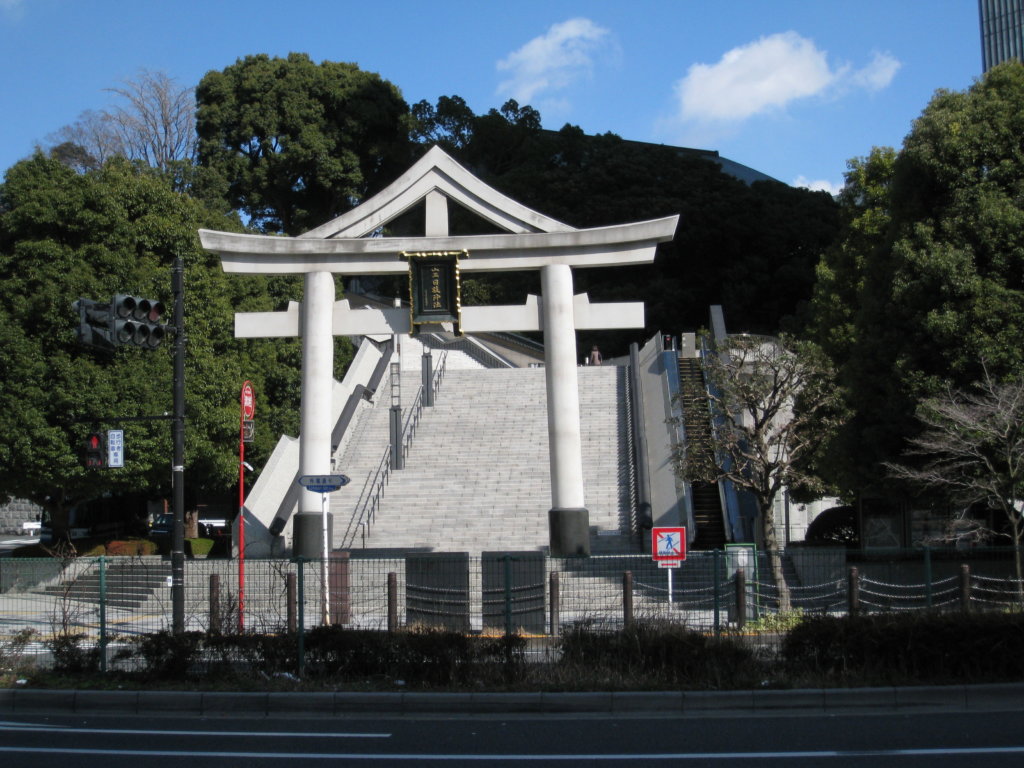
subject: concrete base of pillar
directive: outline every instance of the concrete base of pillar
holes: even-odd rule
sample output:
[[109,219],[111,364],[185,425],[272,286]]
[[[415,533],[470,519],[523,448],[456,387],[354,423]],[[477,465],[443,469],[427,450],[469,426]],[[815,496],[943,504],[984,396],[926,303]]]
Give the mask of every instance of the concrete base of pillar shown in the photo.
[[[299,512],[293,516],[293,557],[298,557],[312,559],[321,559],[323,555],[323,548],[322,529],[323,523],[321,513],[311,512]],[[328,550],[333,549],[333,517],[332,513],[327,513],[328,539]]]
[[590,550],[589,511],[584,508],[554,508],[549,511],[549,533],[550,553],[552,557],[590,556]]

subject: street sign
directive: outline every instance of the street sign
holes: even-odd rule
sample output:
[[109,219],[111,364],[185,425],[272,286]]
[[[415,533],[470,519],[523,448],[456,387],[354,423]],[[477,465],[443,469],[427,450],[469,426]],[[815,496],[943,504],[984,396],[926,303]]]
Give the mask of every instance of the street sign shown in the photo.
[[299,484],[311,491],[317,493],[327,493],[332,492],[349,483],[350,478],[342,474],[330,474],[328,475],[305,475],[298,478]]
[[[686,559],[686,527],[657,527],[652,529],[652,557],[658,564],[672,562],[677,563]],[[674,567],[666,565],[665,567]]]
[[248,419],[242,421],[242,441],[245,443],[249,443],[254,442],[254,420]]
[[122,468],[124,465],[124,449],[123,430],[118,429],[114,430],[107,430],[107,466],[111,468]]
[[250,381],[246,381],[241,391],[241,403],[243,420],[250,420],[254,419],[255,401],[254,391]]

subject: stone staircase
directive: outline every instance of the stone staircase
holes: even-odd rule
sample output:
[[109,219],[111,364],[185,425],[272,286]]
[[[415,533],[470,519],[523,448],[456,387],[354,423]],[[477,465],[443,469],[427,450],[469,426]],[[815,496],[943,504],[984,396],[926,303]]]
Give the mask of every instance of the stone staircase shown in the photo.
[[[551,505],[545,379],[542,368],[486,369],[455,363],[449,356],[447,371],[432,408],[425,408],[403,470],[391,472],[378,513],[366,539],[365,547],[380,550],[491,551],[540,551],[548,546],[548,510]],[[628,530],[628,461],[625,436],[624,367],[579,368],[585,499],[590,515],[592,552],[632,550]],[[390,399],[384,382],[374,407],[363,411],[337,461],[337,469],[352,478],[352,484],[331,496],[335,546],[358,549],[363,547],[362,535],[351,523],[367,493],[372,493],[373,478],[387,447]],[[403,400],[412,400],[420,379],[418,366],[402,376]],[[403,346],[404,371],[409,371],[416,360],[416,353]]]
[[[146,603],[157,590],[167,586],[167,581],[171,574],[170,562],[157,558],[136,559],[124,558],[108,559],[105,566],[104,588],[106,606],[113,608],[135,609]],[[100,603],[100,571],[97,563],[68,583],[48,585],[43,591],[47,594],[74,601]]]

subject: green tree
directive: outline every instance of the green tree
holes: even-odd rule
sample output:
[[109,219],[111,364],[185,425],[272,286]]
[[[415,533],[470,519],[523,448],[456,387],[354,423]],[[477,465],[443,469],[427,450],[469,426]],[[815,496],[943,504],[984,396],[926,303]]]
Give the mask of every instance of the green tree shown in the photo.
[[405,169],[409,159],[410,110],[396,87],[374,73],[361,71],[355,64],[325,61],[316,65],[306,54],[292,53],[285,59],[264,55],[248,56],[223,70],[205,74],[196,91],[199,164],[216,172],[226,182],[230,203],[262,231],[297,235],[350,209]]
[[884,481],[883,463],[897,460],[907,440],[921,429],[914,415],[920,402],[951,385],[960,389],[981,378],[978,360],[984,358],[995,376],[1000,378],[1024,370],[1024,350],[1019,343],[1024,327],[1024,160],[1019,137],[1024,134],[1024,65],[1014,61],[995,68],[965,92],[939,91],[915,123],[898,155],[876,150],[865,163],[852,166],[854,184],[843,200],[849,219],[842,242],[821,263],[812,326],[840,368],[855,415],[837,444],[834,476],[852,493]]
[[[0,449],[0,495],[31,499],[48,509],[58,530],[65,526],[67,506],[109,493],[146,492],[158,497],[169,493],[171,442],[169,421],[160,420],[123,421],[172,412],[172,343],[151,352],[129,347],[103,354],[76,343],[77,317],[70,305],[80,297],[104,301],[121,292],[161,299],[170,307],[170,266],[175,255],[185,259],[187,356],[186,490],[190,500],[228,492],[237,477],[238,391],[244,379],[252,379],[261,398],[256,442],[249,453],[256,461],[267,454],[281,432],[296,433],[298,402],[298,343],[233,339],[233,312],[275,309],[289,289],[278,280],[271,291],[263,278],[224,276],[215,257],[201,251],[195,231],[201,227],[231,229],[232,222],[208,211],[196,200],[174,192],[157,173],[115,158],[96,170],[81,173],[39,154],[10,168],[0,189],[0,277],[6,288],[0,299],[0,431],[7,436]],[[125,469],[96,471],[82,467],[81,448],[87,432],[116,427],[125,429]]]

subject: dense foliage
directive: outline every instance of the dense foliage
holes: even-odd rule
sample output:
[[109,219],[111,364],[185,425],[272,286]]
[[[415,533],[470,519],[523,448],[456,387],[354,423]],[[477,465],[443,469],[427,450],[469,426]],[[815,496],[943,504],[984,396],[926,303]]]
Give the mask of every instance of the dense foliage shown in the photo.
[[[413,107],[417,139],[438,144],[490,184],[536,210],[577,227],[595,227],[681,214],[675,240],[660,247],[653,266],[574,271],[577,291],[589,291],[595,300],[645,300],[647,325],[642,333],[612,334],[609,348],[624,349],[623,341],[649,337],[657,331],[676,333],[705,326],[710,304],[722,304],[731,329],[773,334],[810,299],[819,255],[831,243],[839,228],[838,208],[829,195],[763,180],[749,185],[721,171],[714,153],[627,141],[613,134],[589,136],[570,124],[556,132],[542,130],[537,110],[511,102],[476,117],[459,97],[442,97],[434,107],[422,101]],[[537,291],[534,284],[502,275],[492,289],[502,300],[519,300],[525,290]]]
[[[274,309],[286,285],[269,286],[263,278],[225,277],[215,256],[201,251],[195,231],[200,227],[233,228],[232,222],[206,210],[198,201],[173,191],[163,175],[116,158],[94,171],[79,173],[56,160],[37,155],[10,168],[0,189],[0,279],[6,287],[0,300],[0,429],[6,437],[0,448],[0,493],[35,501],[53,512],[59,529],[66,506],[106,494],[146,492],[157,498],[169,494],[171,443],[169,420],[155,418],[172,412],[172,341],[153,351],[126,346],[107,354],[77,343],[78,317],[71,304],[80,297],[106,302],[117,292],[159,299],[172,306],[170,268],[175,255],[185,260],[187,463],[186,493],[189,499],[225,493],[237,477],[238,393],[244,379],[252,379],[260,400],[254,459],[267,454],[281,432],[297,433],[299,345],[294,341],[238,341],[233,338],[233,311]],[[81,450],[87,432],[117,427],[125,431],[125,468],[100,471],[83,468]]]
[[907,439],[919,429],[914,416],[919,402],[951,385],[961,389],[982,378],[982,361],[997,379],[1024,370],[1024,350],[1018,342],[1024,329],[1024,88],[1024,65],[1013,61],[994,69],[965,92],[939,91],[912,128],[900,152],[876,148],[868,158],[852,162],[842,200],[845,220],[842,235],[821,262],[810,325],[812,332],[838,365],[855,415],[834,448],[829,474],[850,492],[884,485],[883,462],[898,460]]
[[349,209],[405,169],[408,159],[408,108],[396,87],[376,74],[362,71],[354,64],[326,61],[316,65],[304,54],[293,53],[284,59],[265,55],[247,56],[221,71],[211,71],[201,81],[196,91],[199,164],[217,173],[226,182],[231,206],[242,212],[262,231],[295,235],[326,222]]

